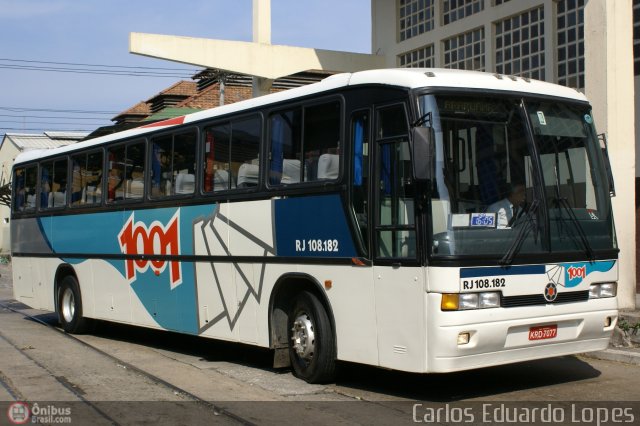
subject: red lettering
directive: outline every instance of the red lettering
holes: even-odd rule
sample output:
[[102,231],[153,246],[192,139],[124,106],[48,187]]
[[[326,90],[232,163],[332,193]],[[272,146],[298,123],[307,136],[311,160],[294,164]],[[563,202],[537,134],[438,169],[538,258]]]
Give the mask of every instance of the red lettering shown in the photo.
[[[132,256],[148,255],[173,256],[178,256],[180,252],[179,223],[179,209],[166,226],[156,220],[148,227],[142,222],[135,222],[133,212],[118,235],[121,250],[124,254]],[[125,265],[126,277],[130,283],[136,280],[136,272],[144,273],[150,267],[156,276],[163,272],[168,264],[170,265],[170,284],[172,289],[182,283],[181,270],[181,262],[173,260],[169,261],[157,259],[151,260],[139,257],[134,259],[125,259]]]
[[586,266],[578,267],[577,267],[572,266],[567,269],[567,272],[569,276],[569,280],[572,280],[576,278],[586,278]]

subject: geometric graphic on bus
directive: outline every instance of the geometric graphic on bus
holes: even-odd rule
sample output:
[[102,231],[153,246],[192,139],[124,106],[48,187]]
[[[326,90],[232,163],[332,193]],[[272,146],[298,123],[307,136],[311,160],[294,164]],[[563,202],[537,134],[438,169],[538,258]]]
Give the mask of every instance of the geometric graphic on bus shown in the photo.
[[[230,208],[229,204],[220,204],[210,217],[196,219],[193,224],[194,242],[194,254],[219,257],[221,261],[197,262],[196,267],[197,304],[200,308],[199,319],[199,334],[226,318],[230,330],[233,330],[245,307],[251,298],[260,304],[265,276],[266,262],[258,263],[253,259],[244,263],[236,261],[238,256],[266,257],[276,255],[271,218],[271,201],[262,201],[259,210],[260,214],[243,224],[230,220],[222,211]],[[263,239],[256,236],[257,229],[270,230],[266,234],[262,232]]]
[[582,283],[585,278],[590,274],[594,272],[606,272],[612,269],[615,265],[615,261],[600,261],[596,262],[579,262],[559,264],[548,267],[546,272],[549,280],[555,284],[567,288],[572,288],[577,286]]

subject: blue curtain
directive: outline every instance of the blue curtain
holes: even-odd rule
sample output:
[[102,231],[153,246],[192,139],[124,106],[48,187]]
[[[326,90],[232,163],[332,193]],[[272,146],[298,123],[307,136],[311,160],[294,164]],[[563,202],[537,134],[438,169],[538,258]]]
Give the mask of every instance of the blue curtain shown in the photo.
[[157,144],[153,143],[152,146],[152,184],[157,187],[160,187],[161,175],[160,148]]
[[490,129],[483,126],[479,126],[476,133],[477,171],[481,198],[484,204],[487,205],[499,200],[502,197],[497,179],[498,173],[494,152],[493,140],[490,133]]
[[393,171],[391,162],[392,160],[392,155],[391,150],[396,146],[392,144],[384,144],[381,148],[381,159],[382,163],[381,168],[381,177],[383,181],[384,187],[384,195],[391,195],[392,189],[391,185],[393,177],[392,174]]
[[355,122],[354,137],[354,178],[353,182],[355,186],[362,186],[363,176],[363,154],[364,132],[364,124],[363,120],[359,120]]
[[283,118],[279,115],[273,117],[272,121],[271,138],[271,150],[270,173],[270,184],[280,184],[283,167],[283,146],[285,134],[285,123]]

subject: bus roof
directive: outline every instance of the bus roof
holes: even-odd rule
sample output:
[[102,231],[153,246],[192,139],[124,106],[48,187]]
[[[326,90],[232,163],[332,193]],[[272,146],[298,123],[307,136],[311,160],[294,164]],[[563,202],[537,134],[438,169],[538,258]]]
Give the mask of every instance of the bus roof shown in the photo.
[[586,96],[574,89],[546,82],[518,77],[474,71],[428,68],[399,68],[362,71],[353,73],[344,73],[331,76],[317,83],[214,108],[166,120],[81,142],[60,148],[44,150],[33,150],[21,153],[16,159],[15,163],[22,163],[45,156],[50,156],[101,145],[107,142],[139,136],[161,129],[182,124],[186,124],[280,102],[350,86],[365,85],[385,85],[412,89],[423,88],[446,88],[461,89],[470,88],[482,90],[526,93],[565,98],[578,101],[587,102]]

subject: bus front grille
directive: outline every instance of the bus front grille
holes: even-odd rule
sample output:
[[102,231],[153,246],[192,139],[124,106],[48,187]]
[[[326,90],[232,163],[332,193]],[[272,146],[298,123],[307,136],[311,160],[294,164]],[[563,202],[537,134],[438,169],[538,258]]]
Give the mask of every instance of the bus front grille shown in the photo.
[[583,302],[589,300],[589,291],[578,291],[576,292],[571,292],[559,293],[555,301],[549,302],[545,300],[544,295],[540,294],[516,296],[501,297],[501,306],[506,308],[515,307],[529,306],[551,304],[555,304],[579,302]]

